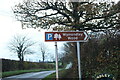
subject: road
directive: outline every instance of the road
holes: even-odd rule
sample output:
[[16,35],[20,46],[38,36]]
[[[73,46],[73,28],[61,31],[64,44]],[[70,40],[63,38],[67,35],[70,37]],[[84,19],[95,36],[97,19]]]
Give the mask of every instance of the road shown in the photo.
[[[51,70],[51,71],[42,71],[42,72],[31,72],[31,73],[24,73],[25,74],[15,75],[15,76],[10,76],[10,77],[7,77],[3,79],[2,80],[41,80],[47,76],[55,72],[55,70]],[[70,62],[69,64],[68,63],[65,69],[68,69],[72,67],[72,63]],[[1,79],[0,80],[1,80]]]
[[68,64],[67,65],[65,69],[70,69],[72,66],[72,62],[71,62]]
[[55,72],[55,69],[54,71],[52,70],[53,71],[48,71],[36,72],[26,73],[18,75],[7,77],[1,80],[40,80],[51,74]]

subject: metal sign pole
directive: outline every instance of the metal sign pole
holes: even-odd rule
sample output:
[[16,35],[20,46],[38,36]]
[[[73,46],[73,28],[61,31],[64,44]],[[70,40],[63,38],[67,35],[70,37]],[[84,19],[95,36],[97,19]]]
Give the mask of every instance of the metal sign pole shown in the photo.
[[77,42],[77,50],[78,62],[78,66],[79,76],[79,80],[81,80],[81,66],[80,62],[81,64],[80,59],[80,42]]
[[58,53],[57,42],[55,42],[55,52],[56,64],[56,80],[58,80],[59,76],[58,78]]

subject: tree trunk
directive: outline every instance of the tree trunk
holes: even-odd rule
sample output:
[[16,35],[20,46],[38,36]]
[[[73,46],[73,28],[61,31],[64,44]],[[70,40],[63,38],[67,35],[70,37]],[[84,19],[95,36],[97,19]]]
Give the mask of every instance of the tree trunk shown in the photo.
[[18,66],[19,70],[23,70],[24,69],[24,65],[23,64],[24,58],[23,54],[19,54],[19,62]]
[[43,63],[45,59],[45,53],[42,53]]

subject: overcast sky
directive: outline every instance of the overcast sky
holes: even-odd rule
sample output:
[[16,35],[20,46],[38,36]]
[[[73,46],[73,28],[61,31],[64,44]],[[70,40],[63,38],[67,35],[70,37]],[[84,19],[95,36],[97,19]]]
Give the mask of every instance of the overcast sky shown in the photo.
[[[44,43],[44,31],[42,30],[39,32],[38,30],[32,29],[28,29],[22,30],[21,28],[21,24],[18,20],[17,22],[12,11],[13,6],[18,3],[23,0],[0,0],[0,58],[11,59],[19,60],[18,59],[17,54],[10,52],[8,48],[8,44],[13,37],[14,35],[19,34],[24,34],[31,38],[32,38],[33,41],[40,43]],[[25,60],[38,61],[41,59],[41,55],[37,52],[36,54],[32,55],[27,55],[25,56]],[[53,56],[54,56],[54,42],[46,42],[45,44],[49,50],[49,52],[48,53]],[[62,47],[62,43],[58,43],[59,51],[61,51]],[[36,48],[37,50],[37,47]]]
[[[7,46],[8,46],[8,44],[15,34],[24,34],[29,36],[29,37],[33,39],[32,40],[42,43],[40,42],[44,42],[44,32],[42,29],[41,32],[36,31],[38,30],[30,29],[22,30],[21,27],[21,23],[17,21],[16,20],[12,11],[12,7],[13,8],[15,4],[17,4],[23,0],[0,0],[0,58],[13,59],[19,60],[18,59],[18,58],[16,54],[10,52]],[[37,61],[39,60],[41,55],[37,53],[37,54],[26,56],[25,55],[25,60],[30,60]],[[54,55],[54,42],[50,43],[51,42],[47,43],[49,42],[45,43],[48,47],[50,56],[51,55]],[[62,49],[62,43],[58,43],[59,49],[60,52]],[[113,0],[116,1],[120,1],[118,0]]]

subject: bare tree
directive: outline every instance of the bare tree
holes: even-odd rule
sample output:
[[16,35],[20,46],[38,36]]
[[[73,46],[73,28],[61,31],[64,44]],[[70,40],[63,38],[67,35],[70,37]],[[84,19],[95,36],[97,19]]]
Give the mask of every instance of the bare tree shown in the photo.
[[42,44],[39,44],[40,48],[40,51],[42,55],[42,61],[44,62],[46,58],[46,54],[48,53],[48,49],[44,43],[40,43]]
[[35,44],[35,42],[33,42],[28,38],[26,36],[18,35],[16,37],[15,35],[11,41],[8,46],[11,51],[15,53],[17,53],[17,55],[20,61],[19,68],[22,69],[23,69],[23,67],[24,55],[29,54],[31,54],[35,52],[33,51],[29,48]]

